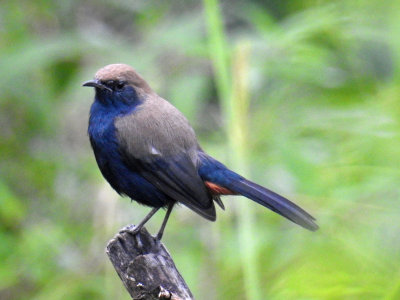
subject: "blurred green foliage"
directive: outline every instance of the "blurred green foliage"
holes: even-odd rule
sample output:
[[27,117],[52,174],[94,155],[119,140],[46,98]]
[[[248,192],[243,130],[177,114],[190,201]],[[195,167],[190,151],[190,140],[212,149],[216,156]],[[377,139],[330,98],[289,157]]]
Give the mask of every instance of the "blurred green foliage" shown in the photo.
[[[205,150],[229,165],[240,169],[253,179],[289,197],[316,216],[321,229],[315,233],[307,232],[243,198],[225,198],[226,212],[220,212],[216,224],[208,223],[185,208],[176,209],[167,228],[164,241],[197,299],[400,299],[400,168],[400,2],[395,0],[321,1],[186,1],[14,1],[5,0],[0,7],[0,217],[0,299],[129,299],[104,253],[105,244],[120,227],[141,219],[149,210],[116,195],[100,176],[85,133],[93,91],[79,88],[82,82],[91,78],[97,69],[109,63],[123,62],[133,65],[160,95],[172,101],[191,121]],[[163,216],[159,214],[149,225],[150,231],[156,232]]]

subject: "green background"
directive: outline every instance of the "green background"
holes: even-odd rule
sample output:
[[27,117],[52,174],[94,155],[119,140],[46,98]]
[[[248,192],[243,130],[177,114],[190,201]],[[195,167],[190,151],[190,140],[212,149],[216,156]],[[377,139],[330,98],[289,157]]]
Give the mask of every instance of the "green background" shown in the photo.
[[[292,199],[315,216],[321,229],[313,234],[244,198],[225,198],[226,212],[219,210],[217,223],[209,223],[183,206],[174,210],[163,240],[197,299],[400,299],[400,169],[400,2],[395,0],[345,1],[260,1],[202,1],[104,1],[21,1],[5,0],[0,8],[0,299],[130,299],[105,255],[104,246],[122,226],[139,221],[149,209],[119,198],[100,175],[91,150],[86,132],[89,108],[93,98],[93,90],[81,87],[82,82],[92,78],[97,69],[107,64],[122,62],[134,66],[157,92],[180,109],[192,123],[202,146],[207,152],[248,177]],[[155,234],[164,214],[159,212],[146,227]]]

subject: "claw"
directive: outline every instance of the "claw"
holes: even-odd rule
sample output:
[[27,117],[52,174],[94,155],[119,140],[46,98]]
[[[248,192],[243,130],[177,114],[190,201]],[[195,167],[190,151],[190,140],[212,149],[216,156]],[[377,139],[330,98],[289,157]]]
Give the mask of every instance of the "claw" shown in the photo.
[[123,228],[119,231],[119,234],[128,233],[134,235],[138,234],[141,228],[142,227],[138,227],[134,225],[131,225],[127,226]]

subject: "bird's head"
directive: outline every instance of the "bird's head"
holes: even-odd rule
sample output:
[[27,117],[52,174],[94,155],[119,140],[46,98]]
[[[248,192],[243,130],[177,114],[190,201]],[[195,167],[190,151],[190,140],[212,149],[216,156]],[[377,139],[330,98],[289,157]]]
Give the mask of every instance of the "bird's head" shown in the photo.
[[93,80],[90,80],[84,83],[83,86],[94,87],[96,92],[96,99],[107,104],[126,104],[124,105],[134,104],[145,99],[147,95],[153,93],[153,91],[144,79],[131,67],[125,64],[110,64],[97,71]]

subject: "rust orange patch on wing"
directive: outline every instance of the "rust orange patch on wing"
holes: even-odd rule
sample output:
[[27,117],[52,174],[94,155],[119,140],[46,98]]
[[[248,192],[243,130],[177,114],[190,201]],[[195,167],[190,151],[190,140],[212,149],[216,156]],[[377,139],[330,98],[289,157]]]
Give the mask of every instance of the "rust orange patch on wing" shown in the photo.
[[205,183],[206,187],[210,190],[213,195],[232,195],[237,194],[228,189],[220,186],[211,182],[207,181],[205,181]]

